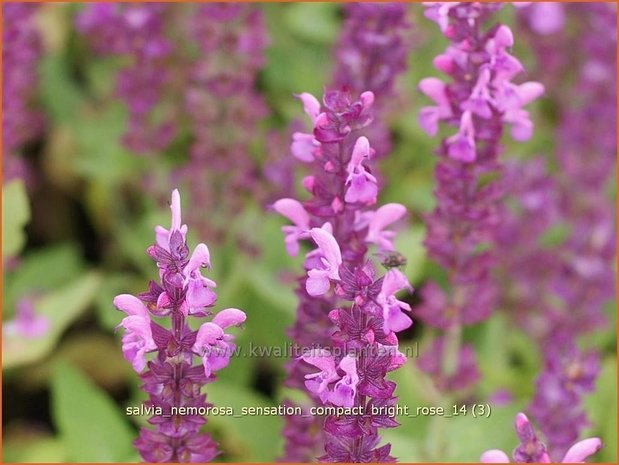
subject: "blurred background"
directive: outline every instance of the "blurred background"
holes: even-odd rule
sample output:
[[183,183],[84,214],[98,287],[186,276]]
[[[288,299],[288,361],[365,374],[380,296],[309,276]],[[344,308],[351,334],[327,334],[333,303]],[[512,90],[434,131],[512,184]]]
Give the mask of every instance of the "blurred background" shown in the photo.
[[[154,242],[153,225],[169,223],[169,191],[180,188],[190,245],[203,241],[209,245],[218,295],[218,308],[239,307],[249,315],[238,345],[285,347],[295,311],[294,280],[301,270],[301,260],[285,255],[280,227],[285,222],[267,209],[276,198],[299,194],[303,170],[289,153],[291,131],[307,128],[296,93],[309,92],[319,97],[331,80],[344,14],[338,3],[256,4],[233,14],[226,9],[202,10],[194,4],[159,4],[115,22],[108,8],[69,3],[22,6],[12,11],[3,3],[3,307],[3,461],[138,461],[131,444],[145,418],[125,416],[125,407],[138,405],[144,399],[137,376],[121,355],[119,334],[114,331],[122,316],[111,304],[116,293],[141,293],[157,271],[144,249]],[[517,443],[512,426],[514,415],[530,402],[542,364],[538,349],[527,333],[512,326],[509,313],[498,309],[490,319],[466,331],[465,337],[477,350],[482,378],[474,395],[494,405],[491,418],[456,417],[436,425],[430,417],[400,418],[401,427],[383,433],[400,461],[475,461],[486,448],[512,449]],[[407,70],[399,75],[382,118],[391,136],[391,151],[377,162],[382,186],[379,202],[400,202],[409,208],[409,218],[395,245],[408,261],[405,272],[417,290],[429,279],[444,281],[440,269],[425,256],[423,215],[433,208],[435,150],[440,141],[423,133],[416,122],[419,109],[429,101],[416,90],[421,78],[438,75],[431,62],[448,44],[435,24],[424,18],[421,4],[407,5]],[[543,159],[555,176],[556,128],[563,100],[575,94],[576,68],[564,64],[574,55],[568,45],[554,61],[540,62],[539,47],[557,46],[560,33],[552,30],[537,43],[524,15],[507,6],[497,13],[497,19],[514,27],[515,54],[525,65],[528,80],[541,80],[551,91],[529,107],[535,127],[533,139],[521,144],[504,137],[503,161]],[[616,318],[614,297],[604,303],[605,324],[581,339],[584,346],[600,353],[600,370],[595,390],[584,399],[591,426],[582,434],[601,436],[605,445],[595,460],[613,462],[616,458]],[[282,388],[284,357],[243,357],[234,359],[207,388],[209,401],[218,406],[277,406],[289,392]],[[206,426],[224,451],[217,461],[273,461],[281,454],[283,419],[273,416],[235,418],[213,415]],[[434,405],[430,379],[417,369],[415,357],[393,374],[401,406]],[[430,332],[418,321],[401,338],[403,344],[422,348]],[[550,247],[559,246],[571,224],[561,222],[540,238]],[[616,179],[610,179],[605,197],[609,216],[614,208]],[[570,31],[579,20],[569,16],[564,30]],[[449,438],[447,447],[437,447],[438,437]],[[596,153],[587,153],[586,163],[596,163]],[[605,43],[614,58],[616,43]],[[408,299],[415,306],[420,300],[416,293]],[[614,264],[603,270],[614,278]]]

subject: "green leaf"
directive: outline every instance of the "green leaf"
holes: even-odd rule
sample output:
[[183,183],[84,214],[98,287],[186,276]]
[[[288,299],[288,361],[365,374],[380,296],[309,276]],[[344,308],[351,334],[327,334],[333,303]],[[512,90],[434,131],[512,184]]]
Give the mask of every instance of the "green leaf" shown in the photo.
[[274,405],[267,399],[245,388],[240,387],[235,383],[225,382],[221,379],[216,382],[208,385],[206,389],[208,395],[207,399],[217,407],[232,407],[236,416],[222,415],[209,415],[209,425],[223,429],[225,433],[224,439],[219,442],[226,455],[226,460],[238,462],[247,461],[267,462],[274,461],[279,454],[281,449],[282,439],[281,435],[282,417],[273,415],[252,416],[248,415],[242,416],[241,411],[242,407],[266,407]]
[[2,342],[2,361],[4,369],[35,362],[46,356],[55,346],[62,333],[88,306],[92,301],[99,287],[101,279],[97,273],[92,272],[76,280],[64,288],[49,293],[35,303],[35,309],[38,314],[47,318],[50,325],[49,330],[41,337],[34,339],[26,339],[18,335],[4,335]]
[[300,2],[288,6],[285,11],[285,20],[291,32],[300,38],[306,41],[322,44],[333,42],[336,38],[339,24],[338,17],[337,18],[339,5],[330,3],[310,3]]
[[3,317],[9,317],[12,313],[16,300],[26,294],[31,293],[38,293],[58,288],[77,277],[83,269],[79,250],[76,244],[67,243],[56,245],[49,245],[44,248],[34,250],[20,257],[20,265],[13,271],[3,276],[5,280],[3,290]]
[[[16,438],[4,438],[2,456],[3,462],[8,463],[61,463],[67,461],[67,452],[64,444],[60,439],[46,435],[39,436],[30,431],[29,434]],[[37,435],[32,438],[33,434]]]
[[52,412],[54,421],[66,446],[70,461],[82,462],[112,462],[125,461],[132,453],[131,441],[135,435],[118,407],[110,397],[96,386],[79,371],[64,363],[60,363],[55,367],[51,382],[52,396]]
[[25,237],[24,228],[30,218],[30,208],[25,186],[22,180],[16,179],[3,186],[2,193],[2,258],[18,255],[25,243]]

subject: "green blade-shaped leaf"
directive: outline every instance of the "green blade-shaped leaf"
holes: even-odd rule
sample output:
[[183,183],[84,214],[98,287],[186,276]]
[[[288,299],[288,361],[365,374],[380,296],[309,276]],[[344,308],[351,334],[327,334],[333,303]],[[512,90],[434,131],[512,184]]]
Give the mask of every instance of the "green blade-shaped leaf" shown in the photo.
[[131,441],[135,435],[119,408],[110,398],[79,371],[64,363],[60,363],[55,367],[52,379],[52,412],[55,423],[66,446],[69,460],[80,462],[104,462],[125,461],[132,453]]
[[27,224],[30,218],[30,207],[24,183],[21,179],[16,179],[3,186],[2,193],[2,258],[19,254],[25,242],[24,226]]

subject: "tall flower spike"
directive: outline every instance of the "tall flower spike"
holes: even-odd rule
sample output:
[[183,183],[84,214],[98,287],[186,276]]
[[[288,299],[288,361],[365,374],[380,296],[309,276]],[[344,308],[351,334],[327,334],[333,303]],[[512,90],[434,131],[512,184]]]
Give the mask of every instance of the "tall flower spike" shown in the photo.
[[[549,162],[540,157],[524,163],[513,163],[507,171],[504,185],[514,201],[497,236],[497,249],[510,251],[501,255],[501,265],[498,269],[504,297],[501,307],[507,309],[515,320],[538,344],[543,369],[535,382],[536,390],[528,409],[544,437],[551,460],[558,461],[589,424],[582,400],[585,394],[593,391],[600,363],[598,354],[581,347],[580,337],[605,326],[608,322],[603,306],[615,296],[614,265],[616,254],[616,223],[612,199],[607,189],[612,183],[615,170],[616,138],[616,7],[608,3],[559,5],[571,27],[543,38],[536,31],[522,34],[535,52],[539,78],[552,89],[551,97],[558,121],[554,155]],[[558,224],[568,225],[566,236],[550,246],[541,239]],[[559,168],[550,177],[547,165],[555,165]]]
[[[407,303],[396,298],[394,294],[402,289],[413,290],[403,274],[393,269],[380,279],[368,258],[368,247],[376,245],[379,251],[392,250],[395,232],[386,229],[405,215],[406,209],[400,204],[388,204],[375,210],[370,207],[376,203],[378,182],[372,170],[373,152],[369,139],[360,135],[373,122],[374,93],[362,92],[357,99],[347,92],[326,91],[322,106],[315,97],[305,93],[298,96],[312,124],[312,133],[303,134],[304,143],[311,148],[311,156],[303,157],[312,171],[303,182],[311,197],[303,202],[287,198],[273,203],[273,209],[294,223],[282,228],[287,251],[296,253],[299,249],[298,241],[309,241],[317,246],[306,254],[304,266],[308,274],[299,279],[296,293],[299,299],[297,318],[289,334],[303,355],[288,364],[287,386],[305,390],[310,403],[344,407],[356,407],[365,414],[336,416],[301,421],[295,417],[287,417],[284,431],[286,460],[311,461],[323,450],[322,461],[391,461],[390,445],[379,446],[379,428],[390,428],[399,425],[392,417],[377,413],[370,406],[395,404],[394,383],[386,379],[387,374],[404,364],[404,356],[399,352],[396,332],[409,327],[413,321],[404,313],[411,309]],[[298,158],[299,133],[293,137],[291,152]]]
[[42,113],[36,109],[35,103],[38,80],[37,68],[41,54],[41,40],[34,19],[38,7],[36,3],[11,2],[2,4],[2,35],[3,39],[2,56],[2,130],[3,148],[2,159],[3,183],[15,178],[24,179],[28,186],[32,180],[32,174],[25,161],[20,155],[24,145],[39,135],[43,127]]
[[[187,226],[182,224],[179,191],[173,190],[171,204],[171,225],[169,230],[157,225],[155,229],[155,244],[148,248],[149,255],[155,260],[159,272],[160,284],[150,282],[148,291],[136,297],[129,294],[117,295],[113,301],[114,306],[127,314],[118,326],[123,328],[122,347],[124,356],[141,376],[143,390],[150,396],[145,405],[161,409],[161,414],[155,413],[148,422],[155,426],[153,430],[143,427],[133,444],[146,462],[208,462],[217,455],[217,446],[208,434],[199,432],[206,419],[201,416],[179,414],[178,407],[207,407],[206,398],[201,392],[203,386],[215,380],[215,372],[227,366],[235,350],[234,335],[227,333],[228,327],[241,325],[247,319],[243,311],[232,308],[221,310],[208,322],[202,324],[196,332],[188,324],[188,317],[202,317],[210,315],[216,299],[214,282],[202,275],[202,269],[211,267],[209,250],[205,244],[198,244],[190,256],[186,242]],[[164,329],[151,316],[170,318],[170,329]]]
[[[438,151],[439,159],[435,169],[437,205],[426,218],[427,234],[424,243],[430,257],[447,271],[449,289],[445,290],[431,281],[421,289],[422,303],[413,312],[429,325],[446,331],[433,343],[436,350],[424,351],[418,366],[429,375],[441,390],[459,389],[465,392],[478,379],[473,350],[461,342],[462,326],[474,324],[488,317],[497,302],[497,287],[491,275],[496,252],[480,247],[493,239],[502,220],[502,191],[499,179],[503,169],[498,160],[500,142],[505,126],[511,126],[514,139],[523,140],[531,135],[532,124],[523,106],[543,93],[542,84],[531,82],[518,85],[511,81],[524,67],[509,51],[514,41],[511,30],[505,25],[486,26],[495,11],[501,7],[500,3],[426,2],[425,16],[437,23],[450,44],[446,51],[434,59],[434,66],[449,77],[448,83],[433,77],[424,78],[419,85],[419,90],[433,101],[433,105],[420,109],[419,120],[422,129],[431,136],[435,135],[441,122],[456,127],[456,133],[443,139]],[[484,175],[496,180],[480,182]]]
[[[539,441],[535,432],[527,417],[522,413],[518,413],[515,420],[515,431],[521,443],[514,450],[512,456],[514,463],[551,463],[551,459],[546,451],[545,445]],[[584,463],[586,459],[600,450],[602,446],[602,444],[599,438],[588,438],[572,445],[561,459],[559,463]],[[492,449],[483,453],[480,458],[480,463],[509,463],[510,461],[506,453],[497,449]]]
[[176,129],[172,115],[168,115],[163,119],[155,120],[155,110],[163,96],[167,96],[170,86],[171,76],[165,64],[173,52],[173,45],[165,34],[165,18],[170,6],[156,3],[110,3],[99,2],[86,5],[77,17],[76,24],[77,30],[86,37],[97,54],[108,56],[122,56],[128,58],[127,63],[118,74],[116,84],[116,93],[126,104],[128,112],[128,123],[123,139],[124,144],[138,154],[154,153],[167,147],[175,135]]
[[[376,96],[381,105],[373,110],[378,115],[385,113],[394,102],[390,99],[393,95],[396,80],[407,68],[406,59],[410,38],[408,32],[410,27],[407,17],[406,5],[399,3],[370,3],[356,2],[343,5],[344,21],[341,34],[333,50],[334,60],[336,64],[333,77],[333,89],[347,89],[355,95],[369,90]],[[378,158],[388,154],[390,147],[390,135],[387,127],[381,119],[377,118],[376,122],[363,132],[372,142]]]
[[[191,222],[201,234],[213,237],[215,242],[222,242],[230,235],[226,219],[239,208],[244,196],[260,196],[263,188],[255,174],[259,167],[250,155],[260,120],[267,114],[267,107],[255,87],[256,76],[264,61],[264,50],[267,41],[261,10],[255,5],[236,3],[188,3],[181,5],[147,2],[137,3],[125,2],[115,3],[95,2],[84,6],[77,17],[76,25],[79,32],[85,36],[95,52],[101,55],[123,57],[123,66],[117,74],[116,93],[128,108],[128,121],[123,144],[135,153],[154,156],[161,153],[173,143],[186,145],[189,159],[161,176],[169,176],[172,183],[185,186],[192,202],[211,212],[208,217],[188,211]],[[144,179],[146,187],[158,197],[162,195],[156,173]]]

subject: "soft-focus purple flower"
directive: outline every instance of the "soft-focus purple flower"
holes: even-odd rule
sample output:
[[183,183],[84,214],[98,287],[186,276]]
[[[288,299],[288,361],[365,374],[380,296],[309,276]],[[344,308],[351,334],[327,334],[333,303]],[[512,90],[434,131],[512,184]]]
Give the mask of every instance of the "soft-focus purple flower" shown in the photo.
[[[545,445],[539,441],[535,432],[526,415],[522,413],[518,413],[515,420],[515,429],[520,443],[514,450],[512,456],[514,463],[551,463],[551,459],[546,451]],[[586,459],[600,450],[602,446],[600,438],[589,438],[579,441],[572,445],[562,458],[559,463],[584,463]],[[494,449],[483,453],[480,458],[480,462],[485,463],[510,463],[509,457],[502,450]]]
[[436,106],[430,106],[421,108],[419,115],[419,123],[422,129],[430,136],[435,136],[438,130],[438,126],[439,122],[452,116],[452,112],[448,96],[445,91],[446,87],[445,83],[439,79],[431,77],[422,79],[419,84],[419,90],[436,103]]
[[[557,5],[571,25],[544,38],[543,31],[533,29],[530,16],[537,4],[522,9],[519,13],[521,32],[537,59],[537,76],[551,92],[557,124],[554,158],[548,162],[540,157],[524,163],[513,163],[506,172],[504,187],[511,196],[513,206],[496,236],[497,248],[510,251],[502,255],[498,274],[504,287],[502,306],[537,343],[543,367],[535,382],[535,394],[528,408],[545,439],[551,460],[558,462],[589,424],[582,400],[584,395],[592,391],[599,369],[599,356],[593,352],[579,351],[579,337],[606,325],[605,303],[616,295],[613,266],[616,254],[616,221],[606,187],[610,185],[616,161],[616,7],[606,3]],[[541,240],[559,224],[567,225],[565,235],[549,246]],[[521,85],[512,94],[524,100],[540,92],[538,87]],[[551,177],[548,165],[557,165],[557,172]]]
[[395,203],[390,203],[379,207],[376,211],[370,212],[366,212],[358,216],[356,228],[363,228],[367,223],[368,231],[364,241],[377,245],[380,251],[390,251],[394,249],[393,240],[395,236],[395,231],[387,230],[386,228],[404,217],[406,213],[406,209],[403,205]]
[[[152,461],[203,462],[212,460],[217,454],[217,448],[210,436],[199,431],[206,418],[196,415],[183,415],[172,413],[172,409],[179,406],[201,408],[208,406],[205,395],[201,393],[202,386],[215,379],[214,372],[227,366],[235,349],[234,336],[225,332],[228,327],[241,325],[247,316],[240,309],[230,308],[217,312],[209,322],[203,323],[197,331],[190,329],[186,318],[209,316],[217,297],[212,290],[217,283],[202,275],[202,270],[211,268],[210,252],[205,243],[198,244],[191,254],[186,242],[187,226],[182,223],[179,191],[173,190],[171,197],[171,225],[169,230],[161,226],[155,228],[155,243],[146,250],[156,263],[159,273],[160,283],[150,282],[147,291],[135,296],[127,294],[116,295],[112,303],[127,314],[118,326],[123,328],[122,347],[124,356],[140,374],[143,390],[150,395],[146,405],[160,408],[163,414],[151,416],[149,423],[154,426],[154,431],[143,427],[134,445],[144,460]],[[166,329],[152,319],[151,314],[157,318],[170,317],[170,329]],[[202,358],[202,364],[192,365],[196,356]],[[146,355],[151,352],[158,352],[149,362]]]
[[3,183],[15,178],[24,179],[29,186],[32,177],[28,164],[19,156],[25,144],[38,136],[42,130],[44,121],[41,113],[37,108],[36,101],[38,82],[38,74],[37,69],[42,52],[41,39],[35,21],[35,16],[39,3],[10,2],[2,4],[2,140],[2,155]]
[[276,201],[273,205],[273,209],[278,213],[292,221],[293,225],[288,225],[281,227],[284,234],[287,253],[292,256],[297,255],[299,248],[298,240],[308,237],[310,226],[310,220],[309,215],[305,210],[302,204],[296,200],[287,198]]
[[549,35],[554,34],[562,30],[566,22],[566,16],[564,6],[558,2],[517,2],[513,4],[523,9],[521,13],[525,18],[532,30],[541,35]]
[[313,134],[308,134],[299,132],[295,132],[293,135],[293,141],[291,145],[291,153],[298,159],[303,162],[309,163],[313,161],[320,150],[320,143],[315,140]]
[[17,302],[15,316],[10,320],[3,323],[2,330],[3,334],[7,336],[19,337],[29,339],[35,339],[41,337],[49,331],[50,325],[49,319],[42,315],[37,314],[34,300],[30,297],[22,297]]
[[[390,2],[382,3],[351,2],[343,6],[344,20],[340,36],[333,48],[335,66],[332,87],[338,89],[347,89],[355,95],[368,90],[378,97],[375,113],[380,114],[392,112],[395,105],[394,90],[397,77],[406,70],[408,47],[411,41],[409,31],[410,25],[407,19],[407,7],[403,4]],[[378,157],[388,154],[391,144],[389,130],[379,117],[373,124],[364,130],[363,134],[370,139]]]
[[[505,127],[511,125],[513,138],[523,140],[531,136],[533,126],[523,106],[541,95],[544,86],[534,81],[516,85],[511,80],[524,69],[520,61],[508,52],[515,42],[511,29],[503,24],[485,25],[503,4],[472,2],[425,2],[425,16],[437,24],[450,43],[446,50],[433,60],[434,68],[448,76],[447,83],[433,77],[422,79],[418,89],[433,101],[435,105],[422,108],[418,118],[422,129],[431,136],[437,133],[439,123],[457,127],[456,133],[443,139],[437,153],[440,157],[435,168],[435,208],[426,218],[427,233],[424,243],[430,258],[445,269],[448,280],[445,290],[430,280],[421,290],[422,302],[413,310],[425,323],[445,331],[434,342],[431,350],[419,358],[419,367],[430,376],[441,391],[464,391],[479,379],[473,348],[458,341],[462,326],[474,324],[488,317],[495,307],[498,295],[497,286],[492,275],[496,251],[482,246],[494,239],[504,212],[502,201],[503,189],[499,180],[502,168],[498,161],[501,138]],[[492,175],[490,181],[484,181],[482,176]]]

